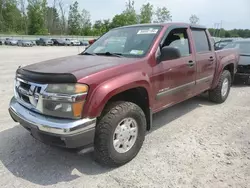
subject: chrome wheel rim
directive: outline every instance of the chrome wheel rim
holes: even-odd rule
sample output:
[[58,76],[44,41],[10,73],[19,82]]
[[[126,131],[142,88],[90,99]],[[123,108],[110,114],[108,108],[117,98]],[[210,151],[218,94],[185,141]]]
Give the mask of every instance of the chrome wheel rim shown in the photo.
[[136,141],[138,136],[138,126],[136,120],[132,118],[125,118],[118,124],[115,130],[113,137],[113,145],[115,150],[119,153],[124,153],[128,151],[132,148]]
[[227,78],[223,81],[221,92],[223,97],[226,96],[226,95],[228,91],[229,86],[229,82]]

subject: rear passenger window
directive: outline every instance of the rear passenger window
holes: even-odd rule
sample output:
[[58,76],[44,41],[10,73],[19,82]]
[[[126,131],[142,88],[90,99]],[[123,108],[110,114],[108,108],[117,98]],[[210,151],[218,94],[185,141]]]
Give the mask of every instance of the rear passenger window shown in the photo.
[[209,52],[210,50],[210,46],[208,40],[208,38],[206,34],[205,30],[192,30],[192,33],[194,40],[196,51],[199,53],[205,52]]

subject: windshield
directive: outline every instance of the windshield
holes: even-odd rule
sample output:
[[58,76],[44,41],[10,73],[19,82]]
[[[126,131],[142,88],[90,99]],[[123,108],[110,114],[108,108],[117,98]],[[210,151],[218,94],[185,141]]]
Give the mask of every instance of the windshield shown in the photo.
[[146,55],[152,44],[159,32],[162,28],[162,26],[136,26],[132,27],[127,27],[115,29],[110,31],[102,36],[87,49],[83,52],[85,53],[92,54],[104,54],[108,52],[110,54],[117,54],[128,57],[141,57]]
[[225,45],[224,49],[235,48],[239,49],[240,54],[249,55],[250,55],[250,41],[240,41],[242,42],[237,42],[229,43],[226,47]]

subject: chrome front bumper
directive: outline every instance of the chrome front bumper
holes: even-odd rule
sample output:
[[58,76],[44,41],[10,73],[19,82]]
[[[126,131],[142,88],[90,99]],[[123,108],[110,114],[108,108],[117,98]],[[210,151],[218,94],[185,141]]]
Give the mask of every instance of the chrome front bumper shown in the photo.
[[[49,135],[51,137],[56,137],[62,140],[67,140],[68,138],[72,141],[73,140],[78,143],[70,143],[70,148],[74,148],[83,146],[89,144],[93,142],[95,130],[96,122],[96,118],[92,119],[70,120],[71,119],[56,118],[43,115],[33,112],[19,104],[14,96],[10,101],[9,112],[14,121],[18,122],[24,127],[29,130],[33,136],[37,138],[33,133],[37,132],[43,134]],[[64,146],[67,147],[67,142]],[[42,141],[44,140],[39,139]]]

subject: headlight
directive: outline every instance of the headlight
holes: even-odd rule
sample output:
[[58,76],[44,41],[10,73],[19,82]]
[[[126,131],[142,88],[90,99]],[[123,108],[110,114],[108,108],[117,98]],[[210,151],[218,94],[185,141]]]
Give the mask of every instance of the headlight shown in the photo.
[[81,118],[84,104],[87,94],[88,90],[88,86],[83,84],[49,84],[46,89],[44,94],[43,105],[43,113],[46,114],[53,116],[67,118],[72,118],[77,119]]
[[83,84],[49,84],[47,88],[46,87],[46,92],[50,93],[63,94],[71,94],[71,95],[75,94],[86,93],[88,90],[88,86]]

